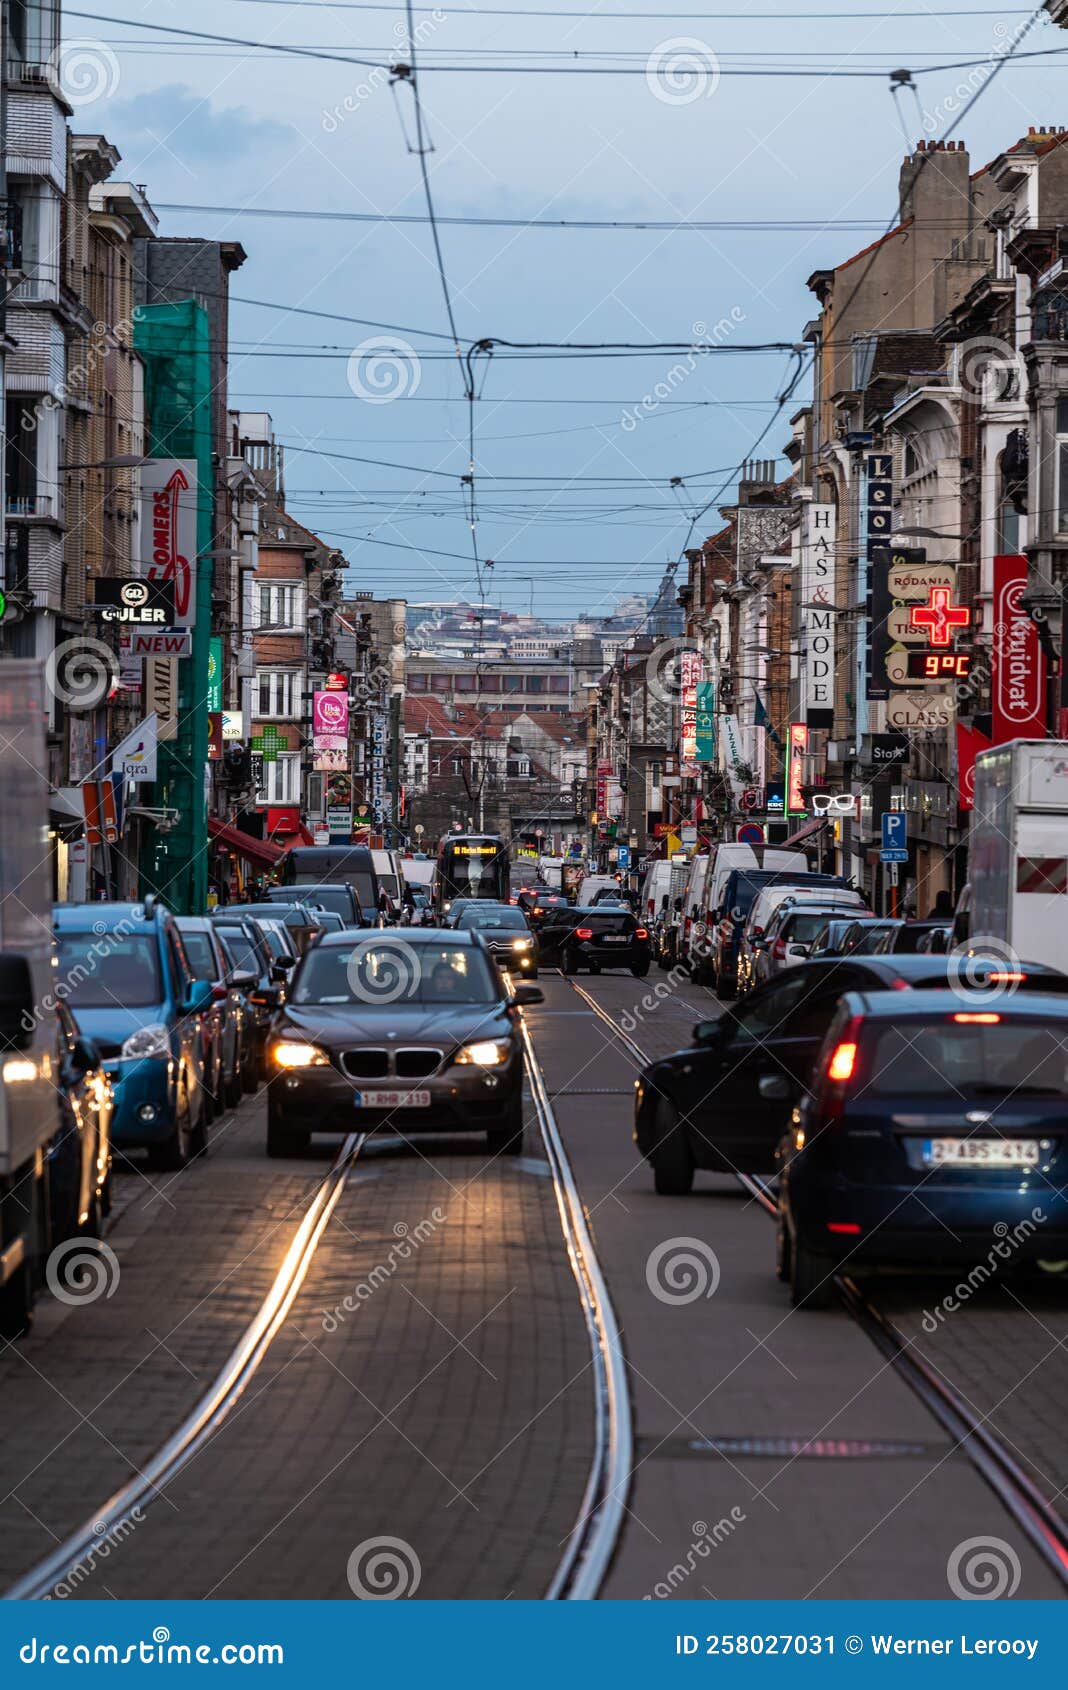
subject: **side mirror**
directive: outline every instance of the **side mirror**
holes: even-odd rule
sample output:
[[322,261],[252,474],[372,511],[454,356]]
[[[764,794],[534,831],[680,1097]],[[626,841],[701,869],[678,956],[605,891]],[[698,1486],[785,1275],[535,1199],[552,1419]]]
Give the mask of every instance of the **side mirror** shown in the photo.
[[812,948],[810,944],[804,944],[792,947],[795,958],[810,958]]
[[785,1076],[780,1074],[768,1074],[760,1077],[758,1084],[758,1092],[763,1099],[771,1101],[788,1101],[791,1095],[791,1089]]
[[280,983],[287,981],[290,973],[295,965],[297,959],[278,959],[272,963],[269,976],[271,980]]
[[694,1025],[692,1035],[695,1043],[699,1045],[709,1045],[717,1042],[722,1036],[725,1023],[721,1018],[714,1020],[703,1020]]
[[71,1065],[76,1074],[82,1075],[100,1066],[100,1053],[94,1041],[82,1035],[76,1038],[73,1045],[70,1058]]
[[230,972],[227,977],[228,984],[238,990],[245,991],[253,989],[258,981],[257,975],[251,971],[242,969],[235,969]]
[[185,1005],[186,1013],[196,1013],[205,1009],[212,1001],[212,982],[204,980],[195,980],[190,985]]
[[515,986],[512,996],[512,1002],[521,1007],[531,1006],[545,1002],[544,993],[540,987],[531,983],[520,983]]

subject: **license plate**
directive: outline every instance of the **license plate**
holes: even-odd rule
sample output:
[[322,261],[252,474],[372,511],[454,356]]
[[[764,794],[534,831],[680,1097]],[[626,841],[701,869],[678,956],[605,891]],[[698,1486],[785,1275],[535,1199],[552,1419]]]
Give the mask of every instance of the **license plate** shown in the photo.
[[1012,1140],[981,1138],[973,1139],[937,1138],[924,1142],[923,1159],[926,1166],[976,1166],[996,1168],[1035,1167],[1039,1164],[1040,1150],[1038,1141],[1028,1139]]
[[600,942],[608,944],[625,944],[629,942],[629,936],[625,935],[602,935]]
[[429,1107],[431,1100],[431,1093],[427,1089],[406,1091],[398,1090],[375,1089],[354,1091],[354,1106],[358,1108],[379,1109],[412,1108],[422,1108]]

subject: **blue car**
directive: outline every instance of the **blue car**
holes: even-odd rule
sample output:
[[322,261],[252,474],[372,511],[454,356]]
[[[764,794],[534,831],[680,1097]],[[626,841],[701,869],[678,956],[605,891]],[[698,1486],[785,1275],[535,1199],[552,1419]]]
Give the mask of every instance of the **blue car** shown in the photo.
[[141,903],[66,904],[54,907],[54,924],[57,952],[57,995],[74,1009],[80,1030],[98,1049],[113,1090],[112,1142],[117,1151],[146,1148],[155,1167],[175,1170],[205,1150],[209,1112],[202,1072],[202,1016],[212,1009],[212,982],[193,978],[173,915],[151,894]]
[[827,1302],[836,1272],[890,1268],[965,1274],[980,1264],[992,1273],[1068,1259],[1068,1006],[1063,995],[1026,991],[961,994],[938,990],[849,991],[841,999],[816,1064],[814,1075],[780,1146],[779,1273],[790,1282],[795,1305],[812,1308]]

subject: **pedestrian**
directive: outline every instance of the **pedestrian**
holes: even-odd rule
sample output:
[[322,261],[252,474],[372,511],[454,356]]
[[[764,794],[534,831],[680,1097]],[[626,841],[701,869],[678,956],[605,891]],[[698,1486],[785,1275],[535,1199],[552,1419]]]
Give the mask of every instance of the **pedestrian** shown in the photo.
[[930,910],[928,919],[936,920],[951,919],[954,914],[954,903],[951,893],[946,889],[941,889],[936,895],[934,902]]

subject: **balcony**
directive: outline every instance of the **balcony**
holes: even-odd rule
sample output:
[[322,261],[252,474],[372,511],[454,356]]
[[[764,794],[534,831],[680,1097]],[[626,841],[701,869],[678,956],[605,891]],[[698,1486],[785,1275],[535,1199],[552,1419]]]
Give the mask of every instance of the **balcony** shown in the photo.
[[56,500],[50,495],[9,494],[6,501],[6,515],[8,519],[25,519],[54,520],[56,513]]

